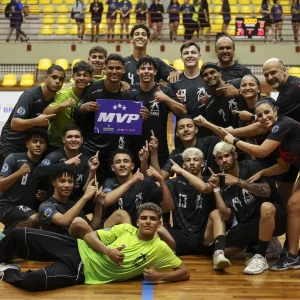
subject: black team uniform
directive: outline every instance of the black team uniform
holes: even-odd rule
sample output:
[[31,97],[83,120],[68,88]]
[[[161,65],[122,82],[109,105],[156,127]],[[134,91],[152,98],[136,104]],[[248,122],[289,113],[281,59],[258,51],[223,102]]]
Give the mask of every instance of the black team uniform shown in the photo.
[[[12,118],[30,119],[38,117],[49,104],[51,101],[47,102],[44,98],[42,91],[42,89],[39,85],[38,87],[34,87],[24,92],[20,97],[18,101],[5,124],[2,130],[0,141],[0,165],[2,166],[5,158],[12,153],[25,152],[27,151],[26,144],[26,139],[27,133],[29,129],[22,131],[15,131],[11,129],[11,124]],[[45,126],[45,130],[47,129]]]
[[128,136],[124,136],[113,134],[106,134],[94,133],[95,113],[93,112],[81,112],[79,109],[80,105],[91,101],[96,102],[96,99],[130,100],[132,99],[130,91],[123,92],[120,90],[116,93],[110,92],[105,86],[104,81],[99,81],[92,84],[89,88],[87,97],[82,100],[77,108],[76,108],[74,117],[77,124],[82,127],[83,135],[83,142],[82,147],[90,156],[95,155],[96,152],[99,151],[100,168],[104,177],[105,178],[113,176],[113,172],[111,170],[111,157],[114,151],[118,148],[128,148]]
[[[138,61],[132,56],[134,55],[131,55],[124,58],[125,60],[125,73],[121,79],[125,81],[132,85],[139,82],[140,81],[136,71]],[[152,57],[156,62],[158,66],[157,74],[155,77],[155,82],[159,82],[162,78],[166,82],[168,78],[171,71],[172,72],[173,71],[172,67],[168,65],[162,60],[160,58]]]
[[[211,194],[203,194],[189,183],[187,179],[180,175],[175,178],[171,179],[166,182],[172,194],[175,207],[172,212],[173,220],[173,227],[166,227],[176,243],[176,255],[194,255],[198,254],[207,255],[212,255],[213,248],[206,246],[203,242],[204,235],[209,214],[211,210],[210,203],[212,203]],[[208,180],[209,176],[203,180]]]
[[234,62],[234,64],[230,66],[226,67],[223,67],[219,66],[221,69],[221,76],[223,80],[229,83],[230,83],[231,80],[238,79],[242,79],[245,75],[250,74],[252,75],[252,73],[250,69],[236,62]]
[[6,158],[1,170],[0,176],[7,177],[19,170],[25,162],[30,168],[30,172],[24,176],[16,180],[12,186],[0,195],[0,220],[5,226],[5,232],[7,233],[14,228],[16,224],[24,221],[37,212],[34,210],[36,202],[37,184],[33,177],[34,170],[38,165],[30,160],[26,153],[15,153],[10,155]]

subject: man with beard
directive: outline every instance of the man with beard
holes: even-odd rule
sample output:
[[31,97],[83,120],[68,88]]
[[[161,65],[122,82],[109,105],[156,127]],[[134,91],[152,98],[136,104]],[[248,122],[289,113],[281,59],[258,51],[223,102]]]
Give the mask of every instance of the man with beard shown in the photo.
[[[225,173],[214,174],[213,171],[209,181],[213,189],[217,210],[213,211],[210,215],[206,231],[206,240],[210,245],[213,241],[215,245],[213,258],[214,262],[214,269],[221,270],[230,266],[229,260],[224,257],[224,253],[227,255],[234,255],[245,249],[252,241],[258,240],[258,245],[255,256],[252,257],[244,271],[247,274],[259,274],[268,269],[268,264],[265,257],[270,242],[273,236],[279,236],[285,233],[286,227],[286,213],[276,187],[272,181],[263,176],[257,183],[250,183],[246,180],[262,169],[259,162],[251,160],[237,161],[237,154],[233,145],[224,142],[220,142],[215,146],[213,154],[216,158],[216,162]],[[238,223],[230,229],[225,236],[225,221],[230,220],[234,215]]]
[[[80,150],[83,140],[81,129],[76,124],[71,124],[64,128],[62,139],[63,147],[48,154],[35,170],[34,177],[37,181],[45,180],[48,184],[49,180],[49,177],[55,169],[62,165],[73,166],[74,175],[74,188],[70,197],[74,202],[78,201],[82,196],[86,187],[89,183],[89,182],[95,178],[97,169],[99,165],[98,152],[89,158],[86,154],[80,152]],[[49,196],[53,194],[53,187],[52,185],[48,187],[47,195]]]
[[[139,82],[139,77],[136,72],[137,68],[137,63],[140,58],[148,56],[147,53],[147,47],[150,37],[150,30],[146,25],[142,24],[137,24],[132,28],[130,33],[131,41],[133,45],[133,54],[129,56],[125,57],[125,73],[122,79],[132,85]],[[162,60],[159,58],[153,58],[157,63],[158,67],[158,71],[155,77],[155,82],[159,82],[161,78],[162,80],[167,81],[170,73],[174,70]]]
[[34,171],[37,165],[40,161],[43,154],[46,150],[48,141],[46,131],[40,128],[33,128],[27,131],[26,142],[27,152],[10,154],[5,160],[0,173],[0,189],[1,193],[0,198],[0,220],[5,226],[4,234],[16,227],[23,227],[38,228],[39,224],[39,220],[37,212],[34,209],[37,198],[39,198],[37,187],[37,183],[33,176]]
[[[124,149],[116,150],[112,158],[112,165],[111,167],[115,174],[115,177],[106,179],[103,184],[103,190],[106,195],[103,202],[105,207],[109,207],[105,217],[109,217],[110,214],[118,209],[122,209],[128,212],[131,217],[132,224],[136,224],[138,207],[146,202],[152,202],[162,206],[163,211],[168,211],[172,210],[174,206],[171,194],[163,178],[154,168],[150,167],[147,171],[147,178],[138,169],[136,173],[132,174],[134,166],[131,153]],[[159,189],[155,183],[156,180],[159,183],[160,187]]]
[[[177,173],[176,177],[171,179],[166,182],[171,192],[174,203],[174,208],[172,212],[173,227],[162,227],[157,231],[160,236],[171,248],[175,248],[176,255],[212,255],[212,248],[203,243],[205,230],[208,217],[211,210],[212,199],[209,198],[212,191],[210,184],[205,182],[210,178],[203,178],[201,172],[204,160],[203,153],[197,148],[192,147],[186,149],[182,154],[183,162],[183,168],[173,161],[172,172]],[[165,233],[166,229],[172,237],[166,238]]]
[[30,128],[39,126],[47,128],[50,122],[51,117],[56,115],[46,115],[42,114],[44,110],[53,100],[55,95],[61,88],[65,79],[65,72],[61,66],[53,65],[48,68],[45,80],[45,84],[42,86],[36,86],[24,92],[20,97],[3,128],[0,140],[0,164],[2,165],[6,157],[11,153],[24,152],[26,151],[25,142],[27,133]]

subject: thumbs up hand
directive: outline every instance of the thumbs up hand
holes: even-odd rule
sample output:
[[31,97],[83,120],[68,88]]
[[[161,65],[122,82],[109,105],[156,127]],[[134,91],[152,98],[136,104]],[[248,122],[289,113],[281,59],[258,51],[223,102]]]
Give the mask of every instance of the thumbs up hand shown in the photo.
[[123,261],[125,257],[126,256],[122,253],[121,252],[126,246],[127,245],[123,245],[116,248],[110,249],[110,250],[107,255],[111,260],[121,268],[123,268],[123,266],[121,264]]
[[148,270],[147,268],[145,268],[143,273],[144,277],[144,278],[146,281],[155,282],[160,280],[160,278],[159,274],[154,268],[152,264],[152,262],[151,264],[150,262]]
[[162,102],[166,101],[168,97],[165,95],[163,91],[162,92],[160,85],[159,87],[158,85],[157,90],[154,94],[154,101],[161,102]]

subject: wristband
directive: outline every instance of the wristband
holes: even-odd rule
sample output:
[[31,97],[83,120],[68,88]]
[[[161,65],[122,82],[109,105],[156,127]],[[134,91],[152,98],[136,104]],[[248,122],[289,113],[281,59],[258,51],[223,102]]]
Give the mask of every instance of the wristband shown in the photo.
[[252,114],[250,118],[250,121],[256,121],[256,115],[254,114]]
[[232,143],[235,147],[236,146],[237,142],[241,140],[238,138],[234,138]]
[[217,188],[213,188],[213,192],[216,193],[216,192],[220,192],[220,187],[215,187]]

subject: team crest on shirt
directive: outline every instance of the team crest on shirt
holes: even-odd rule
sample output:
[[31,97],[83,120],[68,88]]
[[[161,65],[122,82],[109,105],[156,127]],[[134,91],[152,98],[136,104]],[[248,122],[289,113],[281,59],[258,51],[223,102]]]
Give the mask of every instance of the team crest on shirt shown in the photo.
[[155,101],[154,100],[150,106],[150,115],[153,116],[158,116],[160,115],[159,106],[159,102]]
[[24,107],[19,107],[16,113],[20,116],[21,116],[25,115],[26,111]]
[[49,166],[51,163],[49,159],[44,159],[42,162],[43,165]]
[[196,208],[197,209],[202,209],[203,203],[203,197],[202,199],[201,195],[197,195],[197,198],[195,202]]
[[146,263],[147,259],[147,254],[142,254],[141,252],[141,255],[136,258],[133,262],[132,265],[137,268],[141,266]]
[[197,96],[199,102],[200,100],[206,93],[205,88],[203,87],[198,87]]
[[228,102],[229,104],[229,108],[231,111],[236,110],[238,110],[238,105],[235,100],[235,98],[233,98]]
[[3,165],[1,171],[2,173],[7,172],[9,167],[7,163],[3,163],[5,164]]
[[142,203],[143,197],[142,191],[140,194],[139,192],[136,196],[135,202],[136,206],[136,209],[138,209]]
[[247,191],[248,190],[242,189],[242,193],[244,198],[244,202],[247,204],[250,204],[255,202],[255,198]]
[[274,127],[273,125],[272,132],[272,133],[276,133],[280,130],[280,126],[279,125],[275,125]]
[[50,208],[46,208],[44,211],[44,216],[48,218],[51,214],[52,213],[52,209]]
[[109,187],[105,187],[103,190],[104,194],[105,193],[111,192],[111,189]]
[[124,136],[120,136],[119,139],[119,143],[118,148],[120,149],[124,149],[125,145],[125,143]]

